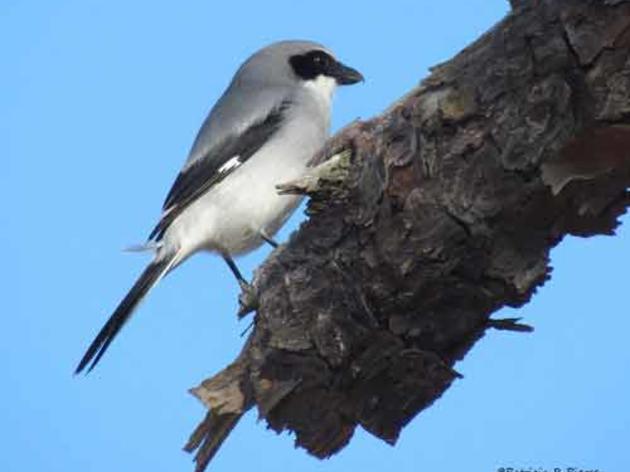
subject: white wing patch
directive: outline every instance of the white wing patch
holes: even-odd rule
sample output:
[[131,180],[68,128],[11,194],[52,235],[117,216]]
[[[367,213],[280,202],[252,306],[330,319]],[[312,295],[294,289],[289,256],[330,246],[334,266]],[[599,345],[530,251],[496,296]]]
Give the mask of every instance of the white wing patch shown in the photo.
[[234,156],[222,165],[217,171],[220,174],[226,173],[231,171],[238,167],[242,164],[242,161],[240,160],[240,156]]

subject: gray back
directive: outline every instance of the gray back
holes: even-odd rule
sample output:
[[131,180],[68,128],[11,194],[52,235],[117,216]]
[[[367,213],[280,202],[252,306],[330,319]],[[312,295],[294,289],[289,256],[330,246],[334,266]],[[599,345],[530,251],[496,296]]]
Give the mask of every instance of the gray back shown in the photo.
[[239,67],[230,84],[213,108],[200,129],[187,159],[187,165],[206,156],[210,157],[211,149],[229,136],[241,134],[254,123],[264,119],[270,111],[284,100],[290,99],[299,85],[299,80],[290,67],[289,57],[317,49],[333,54],[318,43],[307,41],[280,41],[272,44],[258,51],[251,56]]

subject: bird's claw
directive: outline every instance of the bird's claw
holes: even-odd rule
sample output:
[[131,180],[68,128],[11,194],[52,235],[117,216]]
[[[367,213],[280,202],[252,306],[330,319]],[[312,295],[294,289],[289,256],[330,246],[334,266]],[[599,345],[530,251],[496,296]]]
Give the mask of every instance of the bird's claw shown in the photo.
[[239,302],[239,310],[237,316],[240,318],[257,309],[258,305],[258,297],[254,287],[250,284],[241,280],[239,283],[241,290],[241,292],[238,298]]

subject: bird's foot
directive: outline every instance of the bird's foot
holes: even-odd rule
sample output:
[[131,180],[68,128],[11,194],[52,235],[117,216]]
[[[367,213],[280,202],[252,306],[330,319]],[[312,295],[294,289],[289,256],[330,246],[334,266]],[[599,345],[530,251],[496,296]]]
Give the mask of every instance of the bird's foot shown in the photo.
[[239,310],[237,314],[238,317],[241,318],[258,308],[258,296],[253,286],[245,281],[239,281],[241,292],[238,298],[239,302]]

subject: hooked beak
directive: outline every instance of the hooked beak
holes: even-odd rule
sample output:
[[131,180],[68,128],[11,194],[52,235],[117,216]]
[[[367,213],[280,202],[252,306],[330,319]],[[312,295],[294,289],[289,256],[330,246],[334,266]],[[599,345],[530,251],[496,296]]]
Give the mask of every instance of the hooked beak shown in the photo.
[[339,85],[349,85],[354,84],[360,81],[364,81],[363,75],[357,70],[337,61],[331,74]]

